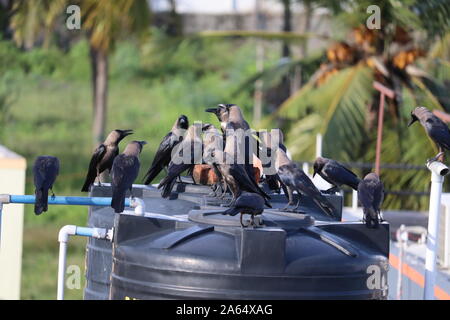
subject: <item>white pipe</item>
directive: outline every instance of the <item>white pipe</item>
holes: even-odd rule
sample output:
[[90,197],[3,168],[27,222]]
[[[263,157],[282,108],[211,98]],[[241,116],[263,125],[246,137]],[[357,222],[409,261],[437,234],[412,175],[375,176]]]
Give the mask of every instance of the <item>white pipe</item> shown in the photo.
[[60,229],[58,236],[58,240],[60,244],[59,252],[58,273],[57,296],[57,300],[63,300],[64,298],[65,272],[66,266],[67,246],[69,238],[74,235],[84,236],[91,237],[99,239],[103,239],[112,240],[113,233],[113,229],[96,228],[92,228],[78,227],[74,225],[66,225]]
[[408,232],[404,224],[403,223],[397,231],[397,240],[399,244],[399,266],[398,270],[397,289],[397,300],[401,300],[402,298],[403,282],[403,268],[404,252],[408,239]]
[[431,185],[429,209],[428,226],[425,270],[425,277],[424,300],[434,300],[434,290],[436,267],[436,258],[439,220],[439,216],[441,209],[441,200],[442,186],[444,179],[444,177],[449,171],[448,167],[439,161],[432,161],[427,163],[427,167],[431,172]]
[[6,194],[0,194],[0,251],[1,249],[1,243],[2,243],[1,239],[2,231],[2,218],[3,204],[7,204],[10,203],[10,196]]
[[356,190],[352,190],[352,208],[353,210],[357,210],[358,208],[358,192]]
[[316,135],[316,157],[322,157],[322,133],[321,135],[320,133]]

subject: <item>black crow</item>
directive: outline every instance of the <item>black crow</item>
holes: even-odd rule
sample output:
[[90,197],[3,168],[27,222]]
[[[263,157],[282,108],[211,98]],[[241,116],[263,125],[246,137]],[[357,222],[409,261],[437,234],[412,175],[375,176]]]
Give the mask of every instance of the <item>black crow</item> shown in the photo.
[[250,225],[255,226],[254,220],[254,216],[257,215],[262,214],[264,210],[265,200],[263,197],[255,193],[243,192],[236,200],[234,204],[228,209],[221,214],[226,215],[236,216],[239,212],[241,214],[240,218],[240,222],[243,228],[248,226],[244,225],[242,219],[244,214],[248,214],[251,215],[251,220]]
[[317,157],[315,161],[313,166],[314,170],[313,177],[318,173],[324,180],[333,185],[327,192],[335,191],[335,190],[343,185],[347,185],[356,190],[357,190],[360,180],[357,175],[338,162],[334,160],[326,158],[321,157]]
[[59,161],[57,157],[51,156],[40,156],[35,160],[33,168],[35,191],[35,197],[36,195],[34,210],[35,214],[38,215],[48,210],[48,192],[49,188],[53,192],[52,188],[57,176],[59,173]]
[[364,220],[367,227],[372,228],[377,228],[379,224],[379,217],[381,220],[380,212],[380,208],[382,203],[384,199],[384,189],[383,184],[375,173],[369,173],[361,181],[358,186],[358,198],[363,208]]
[[[293,192],[296,191],[299,195],[305,195],[313,199],[313,200],[325,213],[331,217],[334,217],[333,206],[326,197],[322,195],[308,176],[289,159],[283,149],[279,148],[276,152],[277,153],[275,162],[275,166],[277,169],[278,175],[282,183],[286,185],[288,192],[289,201],[286,207],[281,210],[285,210],[290,206],[294,204],[293,199]],[[300,203],[299,199],[294,210],[296,210]]]
[[185,130],[187,130],[189,126],[188,118],[184,115],[181,115],[176,121],[173,126],[170,132],[165,136],[160,144],[155,156],[151,165],[145,176],[144,184],[149,185],[154,179],[164,168],[168,166],[171,160],[171,153],[173,149],[176,145],[182,141]]
[[100,174],[107,169],[110,171],[115,157],[119,154],[119,149],[118,145],[122,139],[129,135],[133,134],[132,130],[122,130],[116,129],[111,132],[107,137],[105,141],[99,146],[95,150],[90,161],[89,167],[85,181],[81,191],[85,192],[89,192],[89,188],[94,182],[97,177],[100,184]]
[[426,108],[424,107],[416,107],[411,113],[411,119],[409,123],[408,122],[408,127],[414,123],[414,122],[419,121],[424,128],[429,137],[436,143],[439,149],[439,153],[432,160],[443,159],[444,153],[444,149],[450,150],[450,131],[448,127],[445,123]]
[[161,196],[166,199],[170,194],[178,176],[185,171],[193,168],[195,164],[202,164],[202,144],[201,135],[202,127],[197,123],[195,123],[189,127],[181,143],[177,144],[172,151],[171,162],[169,163],[167,176],[161,180],[158,186],[158,189],[163,188]]
[[139,157],[143,147],[147,143],[144,141],[133,141],[128,144],[123,152],[114,159],[111,171],[111,177],[112,197],[111,206],[115,211],[117,213],[124,212],[125,196],[127,190],[132,191],[132,184],[138,175],[140,166]]

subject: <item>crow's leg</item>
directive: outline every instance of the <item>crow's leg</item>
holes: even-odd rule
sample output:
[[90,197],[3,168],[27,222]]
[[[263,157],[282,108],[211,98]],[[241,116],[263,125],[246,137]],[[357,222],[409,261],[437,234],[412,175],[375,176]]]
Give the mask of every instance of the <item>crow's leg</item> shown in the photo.
[[294,205],[294,199],[293,190],[289,187],[287,187],[288,195],[288,202],[286,206],[278,210],[281,211],[288,211],[288,208],[293,205]]
[[244,213],[241,212],[240,217],[240,223],[243,228],[245,228],[249,226],[250,225],[251,225],[251,223],[246,225],[243,223],[243,219]]
[[441,147],[439,147],[439,153],[434,157],[427,160],[427,163],[434,162],[434,161],[438,161],[443,162],[444,160],[444,156],[445,156],[444,152],[443,152]]
[[296,211],[300,205],[300,196],[299,198],[296,205],[293,209],[293,211]]
[[52,188],[50,188],[50,190],[52,194],[51,198],[52,197],[53,200],[55,197],[55,193],[54,193]]
[[98,186],[100,187],[102,186],[101,182],[101,178],[99,168],[97,168],[97,174],[96,179],[97,177]]

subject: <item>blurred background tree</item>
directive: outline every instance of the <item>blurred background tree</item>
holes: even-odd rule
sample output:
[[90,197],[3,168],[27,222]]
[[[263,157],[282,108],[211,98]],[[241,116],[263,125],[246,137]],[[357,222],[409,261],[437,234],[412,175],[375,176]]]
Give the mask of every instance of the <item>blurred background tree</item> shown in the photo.
[[14,31],[14,38],[18,45],[30,50],[34,44],[43,26],[45,33],[43,46],[47,48],[57,20],[61,21],[62,13],[68,5],[77,5],[82,8],[81,13],[82,28],[89,40],[89,47],[92,73],[93,117],[92,131],[94,148],[105,139],[105,125],[107,108],[108,86],[108,56],[114,48],[116,42],[121,38],[135,34],[139,35],[148,30],[150,11],[146,0],[124,0],[108,1],[80,0],[76,1],[58,0],[49,1],[45,0],[31,1],[13,1],[12,11],[11,26]]

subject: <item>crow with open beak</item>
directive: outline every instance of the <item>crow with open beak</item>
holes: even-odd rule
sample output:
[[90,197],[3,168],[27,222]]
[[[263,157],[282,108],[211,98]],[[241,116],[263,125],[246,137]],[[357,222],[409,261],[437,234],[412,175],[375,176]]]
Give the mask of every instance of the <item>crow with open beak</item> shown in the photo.
[[116,129],[111,132],[103,143],[96,148],[91,158],[86,178],[83,186],[81,191],[88,192],[90,187],[94,182],[97,177],[100,185],[100,174],[107,169],[111,172],[112,165],[115,158],[119,153],[119,148],[118,146],[121,140],[122,140],[127,136],[133,134],[133,130],[124,130]]

